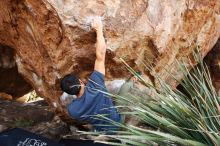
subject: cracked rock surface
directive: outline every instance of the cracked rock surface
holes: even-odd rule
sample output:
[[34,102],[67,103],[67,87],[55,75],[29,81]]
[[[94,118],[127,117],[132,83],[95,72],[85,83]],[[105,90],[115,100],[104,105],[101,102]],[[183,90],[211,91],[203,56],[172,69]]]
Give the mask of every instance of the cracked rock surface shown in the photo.
[[[157,83],[153,76],[156,72],[175,88],[176,84],[170,77],[167,70],[174,74],[179,79],[183,78],[176,66],[175,59],[184,59],[187,64],[186,58],[191,55],[196,46],[199,46],[204,56],[211,50],[216,43],[220,35],[220,4],[219,0],[137,0],[62,0],[0,0],[0,44],[11,47],[15,50],[15,60],[19,72],[36,91],[41,97],[45,98],[50,105],[63,115],[65,115],[65,111],[58,100],[61,94],[59,83],[61,77],[68,73],[73,72],[86,79],[93,69],[95,57],[95,32],[90,29],[90,23],[93,17],[102,17],[104,25],[104,34],[107,42],[108,48],[106,59],[107,80],[125,78],[130,75],[119,58],[123,58],[128,64],[136,70],[141,70],[148,79],[155,84]],[[147,71],[144,65],[152,65],[153,71]]]

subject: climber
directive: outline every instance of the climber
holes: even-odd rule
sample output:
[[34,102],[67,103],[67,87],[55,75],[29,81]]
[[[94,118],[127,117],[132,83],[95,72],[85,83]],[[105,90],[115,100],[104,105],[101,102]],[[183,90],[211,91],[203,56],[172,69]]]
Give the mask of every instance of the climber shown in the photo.
[[106,90],[104,78],[105,74],[105,65],[106,45],[105,40],[103,34],[103,25],[101,19],[98,17],[93,20],[91,26],[96,32],[97,37],[96,38],[96,58],[95,62],[94,69],[86,85],[84,84],[82,80],[75,75],[71,74],[65,76],[61,81],[61,90],[71,95],[76,95],[76,99],[72,100],[72,101],[67,107],[68,112],[71,117],[81,122],[85,122],[91,124],[95,130],[100,131],[115,131],[119,128],[107,120],[100,119],[100,115],[104,116],[109,119],[116,122],[121,122],[121,117],[117,110],[114,106],[112,100],[105,94]]

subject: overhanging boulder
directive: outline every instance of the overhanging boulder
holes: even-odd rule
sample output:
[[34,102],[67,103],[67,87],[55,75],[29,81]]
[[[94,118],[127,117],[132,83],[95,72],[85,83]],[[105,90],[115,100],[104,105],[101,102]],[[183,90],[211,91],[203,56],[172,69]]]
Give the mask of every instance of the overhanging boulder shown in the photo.
[[[126,78],[129,74],[126,69],[118,58],[121,57],[133,68],[143,71],[145,75],[149,77],[153,83],[157,83],[153,77],[154,71],[161,75],[161,77],[175,87],[176,83],[169,76],[167,70],[176,75],[178,79],[181,79],[181,75],[175,68],[175,59],[183,58],[189,56],[197,46],[200,46],[203,56],[207,54],[215,44],[220,35],[220,4],[219,0],[200,0],[196,1],[176,0],[137,0],[133,1],[119,0],[101,0],[97,1],[89,0],[27,0],[0,0],[0,43],[14,48],[16,52],[16,62],[19,71],[32,86],[40,96],[45,98],[53,107],[63,115],[65,111],[58,100],[61,93],[59,86],[60,79],[66,74],[72,72],[79,74],[82,78],[86,78],[93,69],[95,57],[95,32],[90,29],[90,23],[93,17],[100,16],[103,18],[104,26],[104,32],[108,48],[106,64],[107,75],[106,79],[121,78]],[[153,72],[149,72],[145,69],[145,65],[152,65],[154,69]]]

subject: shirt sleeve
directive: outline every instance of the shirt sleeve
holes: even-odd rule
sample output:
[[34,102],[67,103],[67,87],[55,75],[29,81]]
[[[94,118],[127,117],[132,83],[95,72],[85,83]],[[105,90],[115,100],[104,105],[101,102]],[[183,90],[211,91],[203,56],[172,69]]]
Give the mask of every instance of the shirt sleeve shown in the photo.
[[87,86],[90,88],[102,89],[106,89],[105,85],[104,76],[103,74],[95,70],[94,70],[91,75],[88,81]]

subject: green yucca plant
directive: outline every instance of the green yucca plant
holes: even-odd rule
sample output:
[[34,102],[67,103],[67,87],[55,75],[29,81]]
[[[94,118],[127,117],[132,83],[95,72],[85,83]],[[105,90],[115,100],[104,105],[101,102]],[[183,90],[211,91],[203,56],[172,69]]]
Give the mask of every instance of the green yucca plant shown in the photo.
[[[146,87],[155,91],[154,97],[158,97],[156,101],[153,97],[151,101],[145,101],[139,97],[132,96],[128,98],[115,95],[108,94],[112,96],[121,103],[124,110],[123,114],[135,117],[144,125],[141,127],[133,125],[129,125],[118,123],[113,123],[123,128],[114,135],[104,135],[112,139],[119,140],[121,143],[102,141],[100,142],[117,145],[134,145],[138,146],[153,145],[175,145],[198,146],[220,146],[220,127],[219,114],[218,112],[220,100],[212,84],[211,78],[207,67],[203,62],[200,55],[194,53],[194,59],[199,64],[190,71],[188,69],[185,65],[179,62],[179,68],[184,76],[184,79],[179,83],[183,88],[184,93],[178,90],[174,90],[163,80],[159,76],[155,76],[158,80],[160,85],[160,89],[156,89],[154,86],[150,85],[140,76],[136,74],[139,79]],[[103,133],[84,132],[87,134],[91,134],[102,135]],[[130,71],[135,74],[135,71],[133,70],[125,63]],[[105,118],[101,114],[99,118]]]

